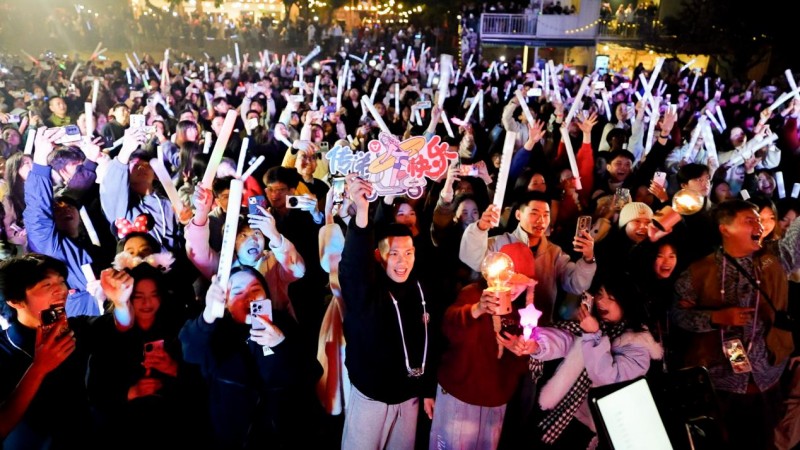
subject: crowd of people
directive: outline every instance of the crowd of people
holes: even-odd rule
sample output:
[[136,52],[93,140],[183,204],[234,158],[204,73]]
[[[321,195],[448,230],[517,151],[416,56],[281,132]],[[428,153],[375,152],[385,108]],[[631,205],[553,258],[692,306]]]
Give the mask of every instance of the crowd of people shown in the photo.
[[[580,74],[540,60],[526,71],[519,57],[501,63],[467,55],[452,64],[418,39],[394,35],[379,52],[355,41],[349,53],[237,54],[237,60],[144,55],[129,62],[41,61],[10,64],[0,78],[3,168],[0,282],[0,435],[6,448],[166,447],[219,448],[592,448],[601,445],[586,399],[591,388],[644,377],[656,383],[686,367],[705,367],[715,389],[718,428],[691,433],[698,449],[704,435],[710,448],[792,448],[800,439],[797,416],[798,374],[794,344],[800,262],[800,131],[800,96],[781,77],[764,83],[719,78],[671,60],[626,74]],[[497,289],[488,262],[507,261],[506,289]],[[679,423],[674,446],[688,445],[685,423]],[[542,314],[534,328],[520,317],[534,308]]]

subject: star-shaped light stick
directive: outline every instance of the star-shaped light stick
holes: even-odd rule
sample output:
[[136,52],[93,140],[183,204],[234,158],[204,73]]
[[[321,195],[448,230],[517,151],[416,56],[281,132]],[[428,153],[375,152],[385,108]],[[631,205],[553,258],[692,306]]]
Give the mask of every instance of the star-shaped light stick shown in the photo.
[[520,323],[523,328],[523,335],[526,340],[531,339],[533,329],[537,326],[539,318],[544,314],[536,308],[533,303],[529,303],[525,308],[519,310],[520,318]]

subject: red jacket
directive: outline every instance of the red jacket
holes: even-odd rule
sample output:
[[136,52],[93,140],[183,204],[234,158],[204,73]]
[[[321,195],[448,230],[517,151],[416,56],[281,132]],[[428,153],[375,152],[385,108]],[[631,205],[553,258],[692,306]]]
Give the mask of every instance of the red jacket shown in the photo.
[[528,357],[519,357],[504,348],[501,359],[497,359],[498,347],[492,322],[492,316],[485,314],[476,319],[471,316],[471,306],[479,301],[482,291],[482,286],[476,282],[462,289],[455,303],[446,310],[443,322],[443,332],[449,344],[442,357],[438,377],[439,383],[445,391],[462,401],[471,405],[494,407],[506,404],[512,398],[521,376],[527,373]]

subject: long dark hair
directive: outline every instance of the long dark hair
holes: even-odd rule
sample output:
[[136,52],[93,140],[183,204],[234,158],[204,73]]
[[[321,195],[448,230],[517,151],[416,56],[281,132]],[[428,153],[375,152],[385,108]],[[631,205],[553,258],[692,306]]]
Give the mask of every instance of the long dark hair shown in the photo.
[[23,219],[22,214],[26,207],[25,200],[25,190],[24,188],[25,182],[19,174],[19,169],[25,162],[26,158],[31,159],[30,155],[26,155],[22,153],[14,153],[6,162],[4,177],[8,186],[8,196],[16,214],[18,224],[23,225]]
[[[603,271],[598,271],[593,280],[589,293],[595,296],[599,293],[600,289],[604,288],[607,294],[612,297],[619,305],[622,310],[622,319],[625,323],[625,328],[635,331],[643,331],[647,329],[647,315],[643,297],[637,288],[632,277],[627,273],[621,273],[608,270]],[[594,304],[595,310],[598,304],[595,300]]]

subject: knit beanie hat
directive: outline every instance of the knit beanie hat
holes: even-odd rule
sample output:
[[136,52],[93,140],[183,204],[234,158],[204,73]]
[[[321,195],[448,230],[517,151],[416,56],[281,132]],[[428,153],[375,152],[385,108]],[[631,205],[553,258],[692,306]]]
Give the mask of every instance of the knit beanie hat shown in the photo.
[[624,227],[631,221],[637,219],[644,218],[650,220],[653,218],[653,212],[647,204],[640,202],[632,202],[625,205],[620,212],[618,225],[620,229]]

